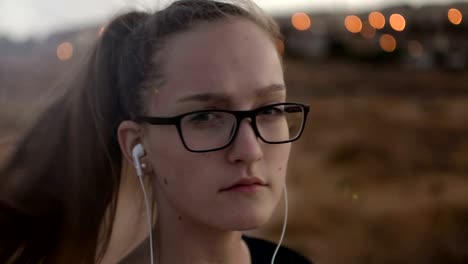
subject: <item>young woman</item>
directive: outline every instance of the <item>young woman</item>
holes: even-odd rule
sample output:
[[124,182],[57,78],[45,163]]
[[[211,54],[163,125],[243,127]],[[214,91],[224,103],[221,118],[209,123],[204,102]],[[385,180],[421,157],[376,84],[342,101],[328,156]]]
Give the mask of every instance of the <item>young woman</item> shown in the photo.
[[[277,25],[250,3],[225,3],[206,0],[183,0],[153,14],[133,12],[117,17],[105,29],[83,69],[71,83],[65,94],[45,112],[21,143],[1,173],[0,184],[0,263],[217,263],[270,263],[275,253],[276,244],[243,236],[242,231],[256,228],[267,222],[285,191],[285,177],[291,142],[299,138],[303,130],[308,110],[306,105],[287,102],[281,57],[276,47],[281,38]],[[275,256],[275,263],[309,263],[305,258],[282,246]]]

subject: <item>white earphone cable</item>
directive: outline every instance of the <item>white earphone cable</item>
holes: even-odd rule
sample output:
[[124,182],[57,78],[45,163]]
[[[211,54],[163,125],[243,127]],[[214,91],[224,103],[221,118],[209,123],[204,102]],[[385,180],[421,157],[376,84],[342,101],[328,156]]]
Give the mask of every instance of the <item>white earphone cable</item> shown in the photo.
[[284,202],[285,200],[284,209],[284,219],[283,223],[281,236],[273,255],[271,260],[271,264],[274,264],[275,259],[278,251],[280,247],[284,237],[286,229],[288,217],[288,201],[286,184],[285,184],[283,189],[284,191]]
[[152,227],[152,216],[149,204],[148,198],[143,181],[142,176],[143,175],[138,175],[139,180],[142,190],[143,193],[146,210],[148,223],[147,222],[148,228],[150,248],[150,264],[154,264],[153,249]]

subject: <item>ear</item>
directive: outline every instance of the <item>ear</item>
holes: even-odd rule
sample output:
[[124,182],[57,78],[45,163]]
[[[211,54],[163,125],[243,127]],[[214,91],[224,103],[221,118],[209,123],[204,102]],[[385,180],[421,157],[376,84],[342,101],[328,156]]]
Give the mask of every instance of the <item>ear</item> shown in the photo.
[[140,125],[133,121],[127,120],[121,122],[118,128],[117,133],[118,140],[120,148],[125,158],[130,164],[134,165],[132,154],[132,151],[135,145],[142,142],[142,129]]

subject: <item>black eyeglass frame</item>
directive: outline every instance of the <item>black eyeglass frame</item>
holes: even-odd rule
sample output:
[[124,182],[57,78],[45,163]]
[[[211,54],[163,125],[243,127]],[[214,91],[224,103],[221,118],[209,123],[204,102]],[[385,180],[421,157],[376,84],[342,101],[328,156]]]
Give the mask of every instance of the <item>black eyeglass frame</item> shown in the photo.
[[[184,146],[188,151],[200,153],[220,150],[226,148],[233,142],[236,137],[242,120],[246,118],[250,118],[252,128],[256,136],[266,143],[271,144],[283,144],[292,142],[300,138],[304,130],[308,114],[310,110],[310,106],[305,104],[284,102],[286,103],[278,103],[267,105],[251,110],[230,110],[212,109],[208,109],[193,111],[175,116],[171,117],[161,117],[139,116],[135,118],[135,122],[144,122],[153,125],[175,125],[178,131],[179,136]],[[219,112],[228,113],[234,115],[236,119],[236,126],[229,141],[223,146],[211,149],[203,150],[194,150],[189,148],[186,143],[182,131],[181,124],[181,120],[186,116],[197,113],[204,113],[207,112]],[[256,123],[256,115],[263,110],[282,105],[280,106],[296,106],[301,108],[304,114],[300,131],[294,138],[283,141],[268,141],[261,136]]]

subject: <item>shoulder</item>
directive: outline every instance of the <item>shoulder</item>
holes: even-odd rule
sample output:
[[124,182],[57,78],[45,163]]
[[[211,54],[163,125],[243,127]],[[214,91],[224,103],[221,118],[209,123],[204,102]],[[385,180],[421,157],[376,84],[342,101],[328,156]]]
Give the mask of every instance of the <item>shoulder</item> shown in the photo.
[[[252,260],[252,264],[267,264],[271,263],[271,259],[273,255],[277,245],[271,242],[261,239],[243,236],[243,238],[247,245],[249,249],[251,256]],[[313,263],[302,255],[282,245],[279,249],[275,259],[275,264],[311,264]]]

